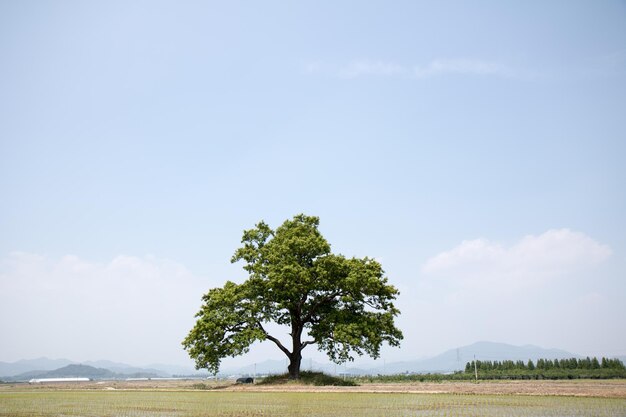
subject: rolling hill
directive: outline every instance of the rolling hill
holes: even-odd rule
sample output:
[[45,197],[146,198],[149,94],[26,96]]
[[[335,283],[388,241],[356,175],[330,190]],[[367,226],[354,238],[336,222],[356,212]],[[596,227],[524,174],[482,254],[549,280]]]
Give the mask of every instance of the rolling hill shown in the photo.
[[92,366],[79,364],[70,364],[57,369],[45,371],[38,370],[30,371],[16,375],[2,378],[7,381],[28,381],[32,379],[59,378],[87,378],[96,380],[111,379],[142,378],[153,378],[159,376],[154,373],[140,372],[129,374],[117,373],[108,369],[98,368]]
[[[447,372],[464,369],[466,363],[474,358],[481,360],[501,360],[556,359],[578,357],[582,356],[560,349],[548,349],[532,345],[515,346],[510,344],[483,341],[449,350],[430,358],[412,361],[388,362],[385,366],[362,368],[338,366],[328,362],[324,363],[303,359],[302,369],[320,370],[330,374],[337,372],[346,372],[357,375],[368,374],[381,374]],[[31,360],[23,360],[12,363],[0,362],[0,380],[27,380],[33,378],[48,378],[64,376],[83,376],[81,372],[94,379],[111,378],[122,378],[143,376],[148,377],[165,377],[173,375],[187,375],[207,373],[179,366],[156,364],[143,368],[121,363],[106,361],[98,361],[84,362],[81,367],[75,362],[65,359],[38,358]],[[286,372],[286,361],[282,360],[268,360],[241,367],[235,367],[221,370],[220,375],[249,375],[274,374]]]

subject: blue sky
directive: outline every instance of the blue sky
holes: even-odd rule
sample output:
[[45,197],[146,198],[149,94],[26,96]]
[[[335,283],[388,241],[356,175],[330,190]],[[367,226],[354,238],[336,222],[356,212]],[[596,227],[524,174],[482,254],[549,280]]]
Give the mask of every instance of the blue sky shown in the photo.
[[[245,277],[240,267],[228,263],[245,229],[262,219],[275,226],[299,212],[320,216],[322,231],[338,253],[379,258],[393,283],[402,290],[400,323],[406,335],[404,349],[383,352],[389,359],[422,356],[483,339],[562,348],[585,354],[626,354],[623,299],[626,294],[626,171],[626,4],[622,2],[298,2],[37,2],[0,2],[0,259],[0,331],[14,341],[0,348],[0,361],[42,356],[139,361],[185,362],[179,343],[191,326],[203,290]],[[123,350],[115,347],[134,333],[131,324],[145,329],[144,342],[162,346],[146,357],[144,346]],[[55,303],[80,304],[105,306],[68,327],[71,311],[58,311]],[[49,311],[42,326],[51,331],[46,343],[32,346],[43,311]],[[281,355],[271,347],[254,349],[247,362],[260,355]],[[74,349],[62,341],[87,334]],[[7,314],[15,308],[31,311],[19,319]],[[143,313],[162,308],[162,321]],[[554,329],[572,329],[556,336]]]

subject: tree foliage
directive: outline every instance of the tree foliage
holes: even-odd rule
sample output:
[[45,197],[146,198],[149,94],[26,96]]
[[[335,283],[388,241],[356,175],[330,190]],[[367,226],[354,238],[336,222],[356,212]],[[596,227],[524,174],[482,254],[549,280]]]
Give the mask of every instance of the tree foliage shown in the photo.
[[[255,228],[244,231],[241,248],[236,251],[230,262],[244,261],[243,269],[250,275],[244,283],[238,284],[228,281],[223,287],[211,289],[203,298],[203,302],[196,324],[182,344],[195,361],[197,369],[206,368],[213,372],[218,372],[221,359],[246,353],[254,342],[268,340],[274,343],[289,359],[289,372],[292,378],[298,378],[303,348],[314,344],[332,360],[337,363],[353,360],[355,354],[378,357],[383,343],[398,347],[403,334],[395,327],[394,318],[400,313],[393,303],[398,294],[397,289],[388,283],[380,264],[372,258],[349,258],[331,253],[330,246],[318,230],[319,218],[301,214],[285,222],[274,231],[264,222],[258,223]],[[285,344],[266,330],[268,322],[290,327],[290,343]]]
[[587,358],[545,359],[538,359],[536,365],[531,359],[527,362],[506,360],[502,361],[475,361],[467,362],[464,373],[471,378],[474,373],[474,366],[478,371],[479,379],[563,379],[586,378],[621,378],[626,377],[626,367],[619,359],[601,358],[601,362],[596,358],[585,357]]

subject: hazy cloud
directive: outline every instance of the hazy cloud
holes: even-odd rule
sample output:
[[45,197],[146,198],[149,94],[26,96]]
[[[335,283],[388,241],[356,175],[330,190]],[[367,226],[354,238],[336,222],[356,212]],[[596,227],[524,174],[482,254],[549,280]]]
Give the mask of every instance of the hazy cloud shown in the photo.
[[522,74],[499,62],[471,59],[435,59],[425,64],[407,65],[391,61],[373,60],[356,60],[344,65],[334,65],[318,61],[310,62],[303,65],[304,74],[321,74],[351,79],[366,76],[389,77],[401,77],[409,79],[421,79],[448,74],[483,76],[516,77]]
[[436,59],[424,66],[414,66],[412,73],[417,78],[423,78],[446,74],[454,74],[491,76],[510,77],[515,75],[514,71],[501,63],[490,61],[463,59],[440,60]]
[[374,61],[369,61],[365,60],[363,61],[355,61],[346,66],[339,68],[338,75],[345,78],[355,78],[361,76],[391,76],[406,75],[408,72],[408,68],[394,62]]
[[483,239],[465,241],[453,249],[440,253],[425,262],[421,270],[426,276],[443,276],[458,280],[489,281],[495,280],[516,281],[521,280],[533,282],[575,272],[606,260],[612,253],[611,248],[594,240],[585,234],[567,229],[550,230],[538,236],[528,235],[509,247]]
[[15,252],[0,261],[0,326],[3,340],[11,340],[1,348],[1,355],[4,360],[46,355],[81,360],[91,359],[134,360],[137,364],[158,361],[184,362],[187,358],[179,343],[194,323],[194,316],[200,305],[200,297],[210,286],[206,281],[193,275],[183,266],[173,261],[152,257],[119,256],[106,263],[93,262],[71,255],[55,259],[35,254]]
[[422,336],[440,340],[443,346],[455,343],[470,343],[476,340],[501,340],[519,344],[533,343],[549,347],[560,347],[570,349],[577,353],[589,352],[602,347],[615,349],[622,345],[621,331],[608,331],[615,325],[614,318],[623,314],[623,308],[618,296],[621,292],[621,278],[611,271],[612,248],[583,233],[565,229],[555,229],[536,235],[525,236],[509,244],[483,239],[467,240],[426,260],[421,266],[420,278],[402,292],[400,306],[403,327],[415,326],[418,321]]

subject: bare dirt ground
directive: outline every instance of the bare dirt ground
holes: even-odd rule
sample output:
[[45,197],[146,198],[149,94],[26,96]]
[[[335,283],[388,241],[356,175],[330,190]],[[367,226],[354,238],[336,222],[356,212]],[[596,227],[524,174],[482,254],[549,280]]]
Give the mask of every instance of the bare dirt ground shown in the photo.
[[17,384],[0,384],[0,391],[74,390],[137,390],[160,391],[215,390],[235,392],[334,392],[395,393],[413,393],[434,394],[439,393],[470,394],[576,396],[615,398],[626,398],[626,380],[581,380],[533,381],[482,381],[478,383],[470,382],[448,382],[432,383],[426,382],[404,383],[365,383],[355,387],[314,386],[291,383],[279,385],[244,385],[236,384],[232,381],[208,381],[190,380],[149,381],[98,381],[79,383]]

